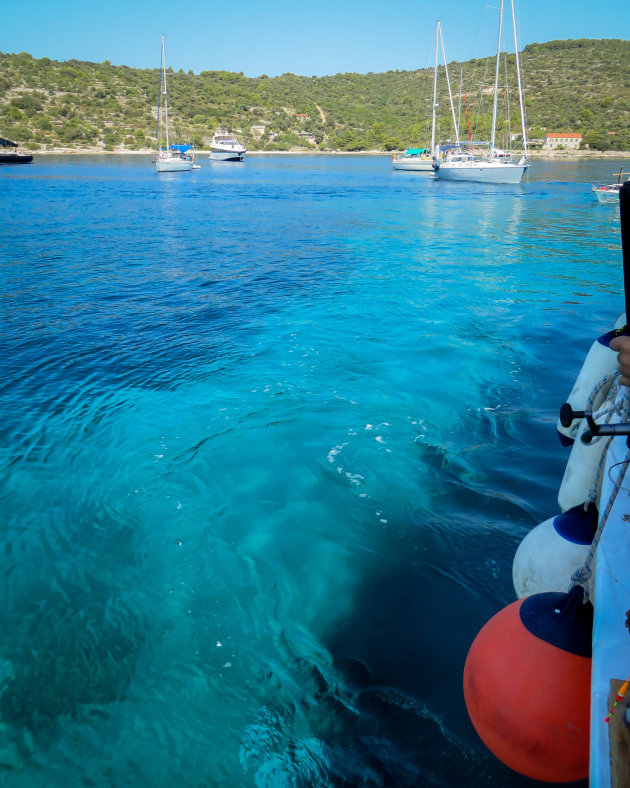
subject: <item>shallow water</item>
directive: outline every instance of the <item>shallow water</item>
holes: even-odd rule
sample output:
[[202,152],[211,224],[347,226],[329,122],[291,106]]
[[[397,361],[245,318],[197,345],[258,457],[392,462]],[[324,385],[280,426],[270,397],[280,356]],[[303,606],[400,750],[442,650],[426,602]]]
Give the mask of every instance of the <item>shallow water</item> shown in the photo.
[[535,786],[502,766],[484,748],[466,717],[460,677],[470,642],[489,616],[514,599],[510,563],[527,530],[557,511],[556,494],[568,456],[555,437],[555,419],[593,339],[610,327],[623,308],[618,208],[597,204],[590,183],[611,181],[618,162],[535,162],[528,182],[515,187],[452,184],[393,170],[385,157],[251,157],[241,165],[203,161],[195,173],[156,175],[145,157],[40,157],[30,166],[0,169],[3,372],[0,388],[0,517],[4,534],[0,612],[0,783],[12,786],[235,786]]

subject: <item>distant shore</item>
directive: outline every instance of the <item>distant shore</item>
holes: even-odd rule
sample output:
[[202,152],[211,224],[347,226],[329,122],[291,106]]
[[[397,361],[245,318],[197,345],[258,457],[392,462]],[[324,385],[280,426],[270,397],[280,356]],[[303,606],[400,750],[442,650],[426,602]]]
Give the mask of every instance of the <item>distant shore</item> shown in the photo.
[[[338,150],[330,151],[308,150],[273,151],[252,150],[247,152],[246,156],[297,156],[301,155],[316,156],[328,156],[332,155],[347,156],[384,156],[391,157],[401,151],[381,151],[375,150],[353,151],[342,151]],[[549,159],[607,159],[630,158],[630,151],[550,151],[530,150],[529,154],[532,158]],[[91,148],[63,148],[59,147],[51,150],[32,150],[33,156],[63,155],[98,155],[145,156],[152,155],[155,151],[146,149],[137,151],[125,150],[107,151],[103,149]],[[195,150],[196,154],[202,156],[210,154],[210,150]],[[520,151],[513,151],[514,155],[520,155]]]

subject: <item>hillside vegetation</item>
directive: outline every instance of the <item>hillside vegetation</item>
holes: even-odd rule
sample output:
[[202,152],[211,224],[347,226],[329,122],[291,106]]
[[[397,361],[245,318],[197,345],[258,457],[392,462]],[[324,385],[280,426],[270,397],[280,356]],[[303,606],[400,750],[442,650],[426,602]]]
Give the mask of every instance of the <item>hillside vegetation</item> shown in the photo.
[[[236,133],[249,149],[391,150],[429,144],[433,69],[362,74],[348,73],[322,77],[307,77],[286,73],[278,77],[247,78],[241,73],[208,70],[200,73],[168,70],[169,113],[173,138],[206,147],[215,128],[222,127]],[[60,62],[27,54],[0,54],[0,135],[15,140],[29,149],[92,148],[115,150],[153,148],[155,141],[159,70],[77,61]],[[570,40],[528,45],[521,54],[529,139],[541,138],[546,131],[582,133],[586,145],[599,150],[630,150],[630,40]],[[461,118],[461,137],[468,138],[467,113],[473,137],[480,140],[489,136],[495,56],[484,59],[449,63],[456,112]],[[516,98],[515,55],[502,56],[500,105],[511,95],[511,120],[500,119],[499,132],[503,141],[509,132],[520,134],[521,122]],[[443,141],[452,136],[452,121],[443,67],[439,75],[438,137]]]

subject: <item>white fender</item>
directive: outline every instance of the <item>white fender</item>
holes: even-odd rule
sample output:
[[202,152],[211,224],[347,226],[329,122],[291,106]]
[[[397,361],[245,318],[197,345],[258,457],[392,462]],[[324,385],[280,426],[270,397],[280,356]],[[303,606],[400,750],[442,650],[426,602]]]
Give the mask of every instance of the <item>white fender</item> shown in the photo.
[[[548,592],[567,592],[571,584],[571,578],[574,572],[584,565],[591,545],[573,542],[560,535],[554,526],[555,517],[551,517],[531,530],[523,540],[516,551],[513,563],[513,583],[518,599],[532,594]],[[593,592],[593,575],[587,583],[587,590],[591,599]]]
[[[558,494],[558,501],[560,508],[563,512],[583,502],[587,499],[595,480],[605,450],[609,443],[609,439],[600,438],[585,445],[580,438],[588,428],[586,420],[581,420],[579,429],[568,460]],[[599,500],[601,489],[602,477],[600,476],[595,494],[595,500]]]
[[[596,385],[606,376],[612,374],[617,368],[617,353],[609,348],[608,344],[615,335],[616,330],[625,326],[625,313],[622,313],[616,321],[614,330],[603,335],[593,342],[567,401],[573,409],[580,411],[585,409],[588,399]],[[556,427],[561,441],[564,445],[570,445],[576,438],[582,420],[575,419],[569,427],[563,427],[558,418]],[[596,410],[604,400],[608,392],[610,385],[602,387],[593,404],[593,409]]]

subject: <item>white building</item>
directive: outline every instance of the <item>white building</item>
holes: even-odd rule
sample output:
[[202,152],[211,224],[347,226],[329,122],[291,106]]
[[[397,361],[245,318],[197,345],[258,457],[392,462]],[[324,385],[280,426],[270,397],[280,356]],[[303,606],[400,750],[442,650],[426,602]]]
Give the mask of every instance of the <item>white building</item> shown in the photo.
[[582,135],[578,133],[545,133],[543,148],[543,150],[553,150],[561,147],[570,150],[578,150],[582,139]]
[[250,131],[253,137],[258,139],[263,136],[266,130],[266,125],[263,123],[259,124],[255,124],[250,127]]

